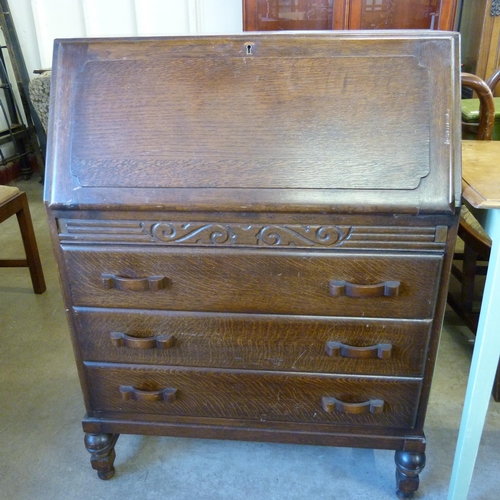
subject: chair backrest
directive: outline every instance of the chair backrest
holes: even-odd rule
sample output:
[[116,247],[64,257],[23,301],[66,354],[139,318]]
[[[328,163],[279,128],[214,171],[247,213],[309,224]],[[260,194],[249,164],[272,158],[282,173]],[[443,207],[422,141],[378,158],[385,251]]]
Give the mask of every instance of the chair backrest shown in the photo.
[[493,90],[494,92],[496,86],[500,80],[500,66],[494,70],[492,74],[486,81],[486,83],[493,93]]
[[[477,140],[491,140],[495,119],[495,108],[492,91],[488,84],[478,76],[468,73],[462,73],[461,78],[462,86],[470,88],[476,93],[480,101],[479,116],[479,124],[477,128]],[[498,77],[500,80],[500,70],[498,73]]]

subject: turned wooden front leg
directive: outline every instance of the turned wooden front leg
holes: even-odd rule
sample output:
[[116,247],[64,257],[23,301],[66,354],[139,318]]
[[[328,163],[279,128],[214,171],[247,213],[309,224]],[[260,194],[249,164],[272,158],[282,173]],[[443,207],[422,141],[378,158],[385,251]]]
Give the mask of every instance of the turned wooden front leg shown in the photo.
[[399,499],[405,499],[412,498],[414,493],[418,489],[419,483],[419,474],[425,466],[426,457],[424,452],[396,451],[395,455],[396,469],[396,479],[397,489],[396,493]]
[[91,454],[91,465],[94,470],[96,470],[99,478],[105,480],[110,479],[114,474],[115,470],[113,466],[116,454],[115,453],[114,447],[119,436],[119,434],[98,434],[86,433],[84,440],[86,448]]

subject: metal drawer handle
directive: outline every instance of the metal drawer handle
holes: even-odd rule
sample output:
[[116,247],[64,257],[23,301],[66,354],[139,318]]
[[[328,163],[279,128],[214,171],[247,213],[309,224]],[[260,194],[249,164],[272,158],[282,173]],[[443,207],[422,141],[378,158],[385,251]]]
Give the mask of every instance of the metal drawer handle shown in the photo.
[[329,284],[329,289],[330,295],[337,297],[345,295],[349,297],[356,298],[392,297],[398,296],[399,292],[400,281],[386,281],[378,284],[368,285],[363,285],[351,283],[346,281],[332,280]]
[[120,391],[122,395],[123,400],[127,401],[132,400],[142,402],[154,402],[159,401],[174,402],[176,399],[178,390],[174,388],[167,388],[155,391],[143,391],[131,386],[120,386]]
[[325,351],[328,356],[337,356],[356,359],[372,359],[376,358],[381,359],[387,359],[391,358],[392,344],[382,344],[382,343],[370,346],[358,347],[349,345],[334,341],[330,341],[325,343]]
[[128,291],[143,291],[147,290],[156,291],[166,288],[168,281],[166,277],[162,276],[154,276],[143,278],[130,278],[122,277],[111,274],[101,274],[102,282],[105,288],[110,289],[114,288],[119,290]]
[[110,332],[111,343],[116,347],[121,347],[123,346],[134,349],[154,349],[152,348],[167,349],[173,346],[174,341],[174,337],[170,335],[164,334],[156,336],[139,338],[140,337],[133,337],[121,332]]
[[378,414],[383,413],[384,401],[382,400],[375,399],[360,403],[348,403],[332,397],[322,397],[322,406],[325,411],[331,413],[335,411],[341,412],[343,413],[358,414],[369,413]]

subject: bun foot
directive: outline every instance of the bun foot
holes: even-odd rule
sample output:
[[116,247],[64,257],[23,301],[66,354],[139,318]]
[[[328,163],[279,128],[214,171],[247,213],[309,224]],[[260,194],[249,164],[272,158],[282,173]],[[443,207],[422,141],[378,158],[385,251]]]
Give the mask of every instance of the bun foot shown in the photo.
[[103,480],[107,480],[113,477],[115,472],[114,465],[114,461],[116,456],[114,447],[119,436],[118,434],[95,434],[87,433],[84,440],[86,448],[91,454],[91,465],[93,469],[97,471],[98,477]]
[[419,488],[419,474],[425,466],[425,453],[421,453],[402,451],[396,451],[395,455],[396,471],[396,481],[397,489],[396,493],[399,499],[408,499],[413,497],[414,493]]
[[[98,477],[103,480],[107,480],[112,478],[114,476],[115,470],[112,464],[110,470],[106,471],[107,472],[103,471],[97,470]],[[112,457],[113,462],[115,458],[115,453],[113,450]],[[97,468],[93,466],[94,470],[95,469]]]

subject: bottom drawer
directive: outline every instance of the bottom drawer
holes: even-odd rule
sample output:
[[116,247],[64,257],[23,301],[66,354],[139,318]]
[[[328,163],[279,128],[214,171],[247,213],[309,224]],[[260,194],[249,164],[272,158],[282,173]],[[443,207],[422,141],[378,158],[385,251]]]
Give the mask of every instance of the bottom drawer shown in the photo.
[[208,417],[268,421],[323,423],[409,428],[414,426],[422,380],[407,378],[384,378],[279,372],[243,371],[170,367],[155,367],[140,365],[120,365],[85,362],[89,384],[92,416],[99,416],[109,412],[119,412],[173,416]]

